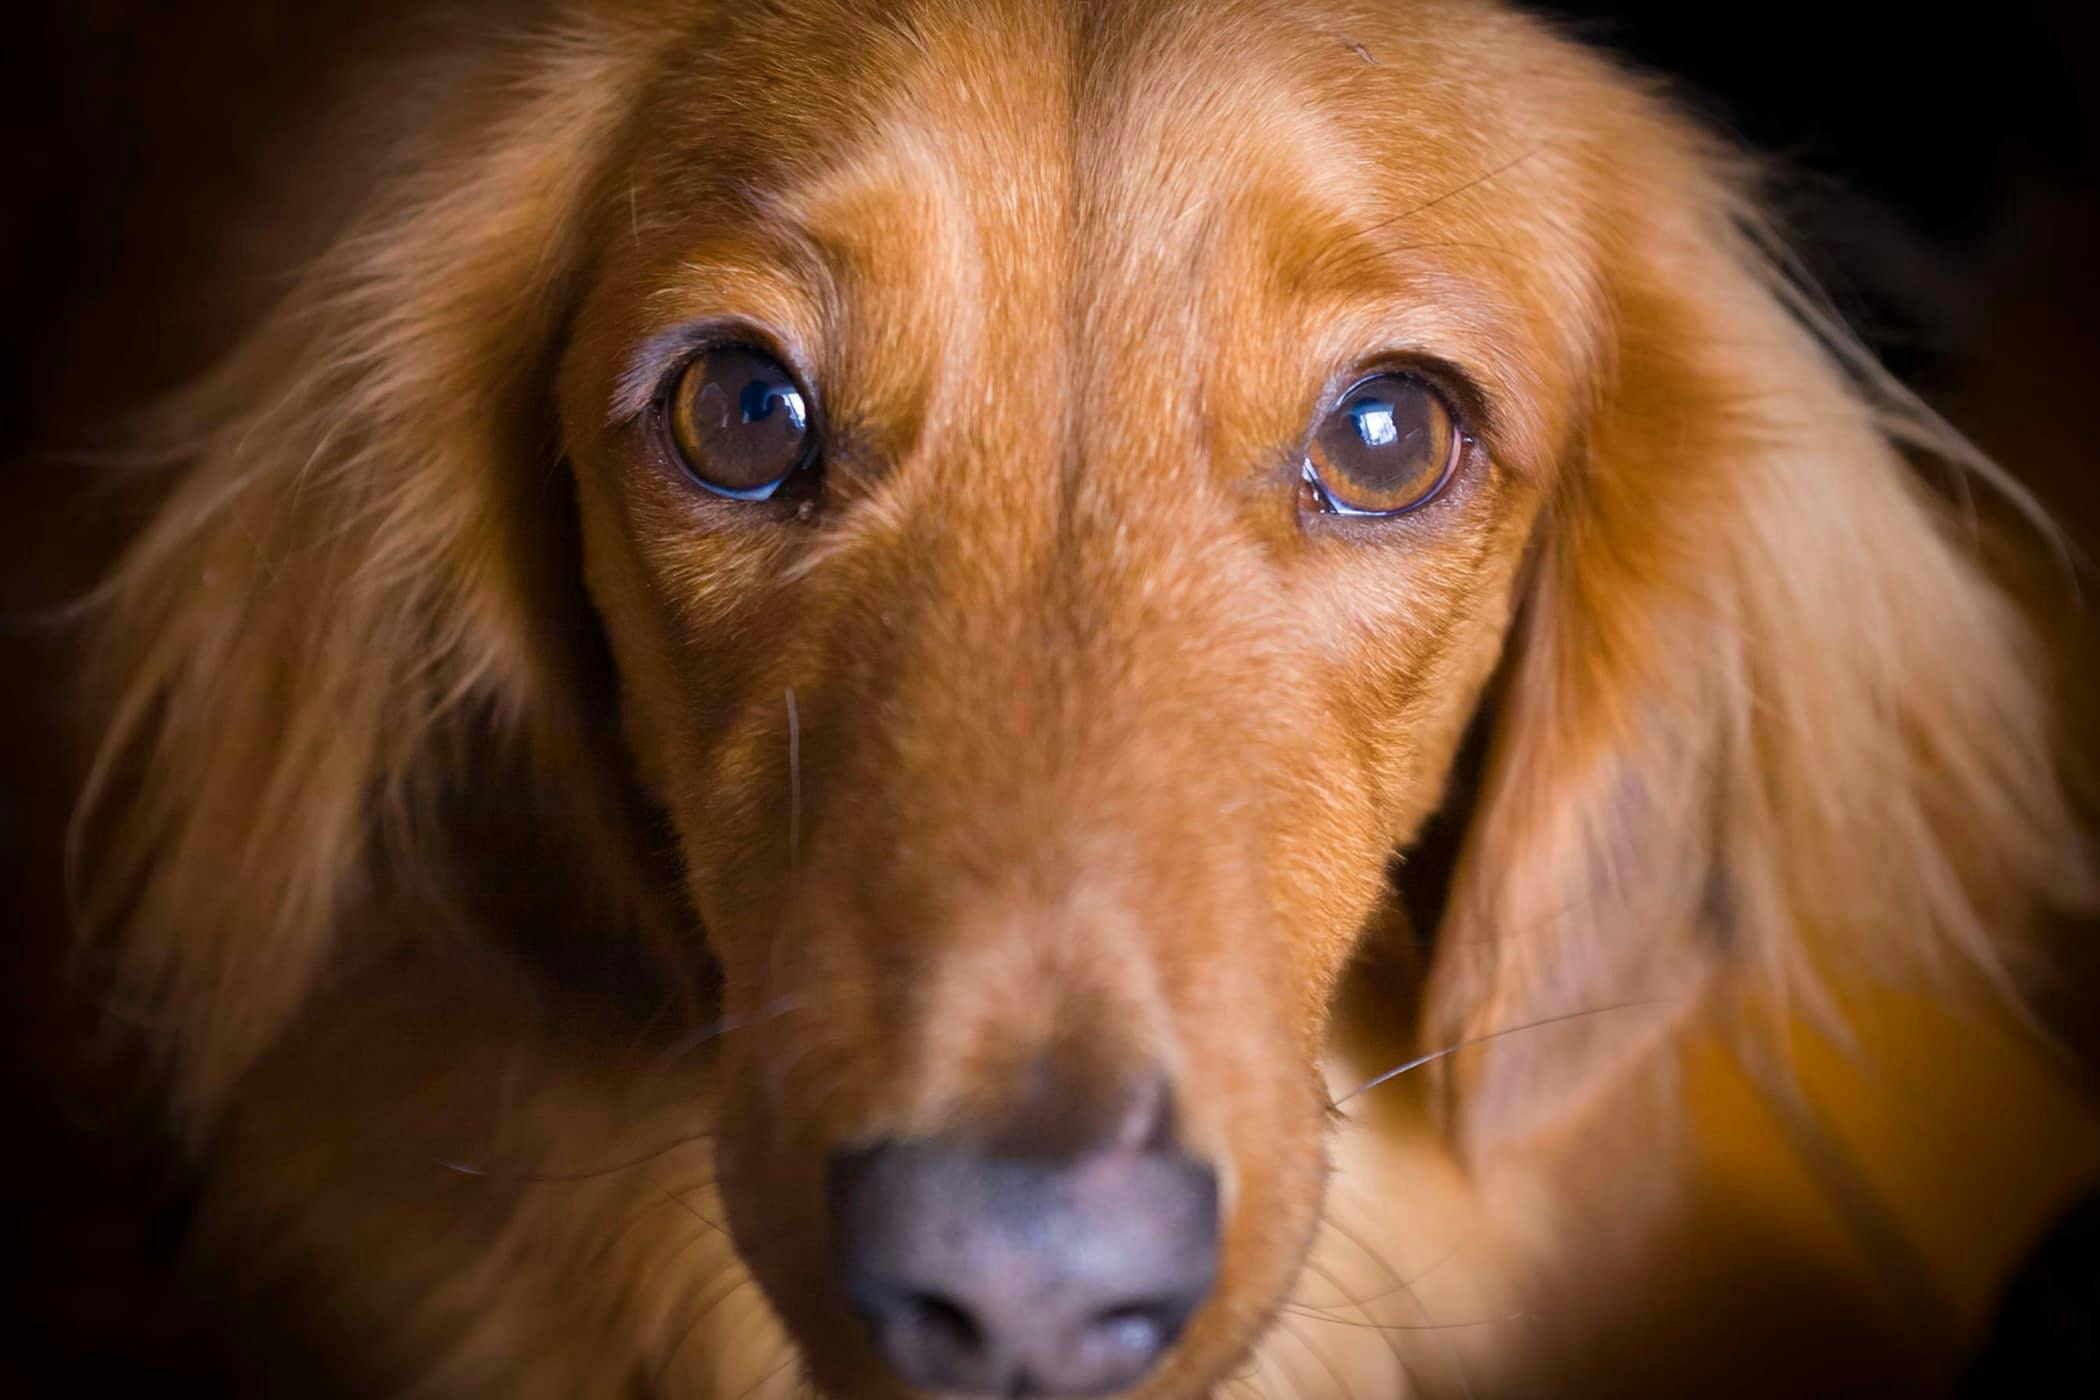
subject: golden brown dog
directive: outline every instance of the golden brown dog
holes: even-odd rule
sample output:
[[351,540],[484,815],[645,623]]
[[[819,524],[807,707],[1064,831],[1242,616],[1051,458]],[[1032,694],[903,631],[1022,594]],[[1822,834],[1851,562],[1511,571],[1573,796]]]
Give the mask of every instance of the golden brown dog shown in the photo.
[[[1984,996],[2016,978],[2041,918],[2092,899],[2036,648],[1895,440],[1965,455],[1767,264],[1744,169],[1625,71],[1498,5],[1422,0],[578,4],[424,56],[427,93],[345,232],[223,366],[148,430],[176,467],[161,504],[103,593],[95,658],[113,713],[79,843],[83,911],[120,948],[129,1009],[165,1040],[174,1103],[211,1179],[202,1270],[360,1389],[499,1395],[921,1393],[1339,1396],[1947,1379],[2024,1234],[2095,1159],[2092,1129]],[[1460,838],[1435,927],[1411,928],[1394,885],[1438,886],[1446,861],[1406,857],[1439,808]],[[1954,1152],[2010,1101],[2000,1159]]]

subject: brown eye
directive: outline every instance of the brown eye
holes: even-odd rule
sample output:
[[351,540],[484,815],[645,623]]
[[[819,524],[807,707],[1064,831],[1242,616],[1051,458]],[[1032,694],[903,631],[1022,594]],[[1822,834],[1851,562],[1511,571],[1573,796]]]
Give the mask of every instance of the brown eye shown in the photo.
[[1362,516],[1394,516],[1424,505],[1438,493],[1456,466],[1463,443],[1456,418],[1443,397],[1425,381],[1409,375],[1386,373],[1367,377],[1350,388],[1320,422],[1309,446],[1303,476],[1315,508],[1325,513]]
[[754,348],[732,345],[708,349],[690,360],[676,378],[664,407],[671,442],[689,474],[708,491],[738,500],[767,500],[809,460],[812,440],[806,396],[792,375],[774,357]]

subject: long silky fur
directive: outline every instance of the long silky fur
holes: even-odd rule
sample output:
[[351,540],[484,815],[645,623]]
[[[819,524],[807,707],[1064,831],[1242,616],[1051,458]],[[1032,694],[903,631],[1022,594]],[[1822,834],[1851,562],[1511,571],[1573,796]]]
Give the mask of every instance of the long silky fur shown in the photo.
[[[1665,105],[1599,68],[1626,149],[1648,153],[1597,226],[1616,356],[1597,371],[1581,464],[1567,473],[1535,540],[1488,767],[1426,993],[1423,1048],[1634,997],[1663,1006],[1657,1036],[1714,1001],[1762,1006],[1753,1034],[1782,1047],[1797,1003],[1839,1018],[1825,980],[1847,970],[1977,988],[2018,984],[2021,929],[2096,901],[2092,862],[2063,784],[2047,662],[2025,620],[1897,446],[1922,445],[1999,485],[1974,452],[1893,388],[1760,250],[1750,176]],[[111,716],[77,824],[76,881],[85,928],[115,953],[123,1002],[164,1049],[179,1123],[198,1140],[335,965],[376,951],[342,946],[352,913],[404,883],[448,895],[446,811],[462,789],[498,780],[563,836],[621,921],[662,935],[661,890],[622,797],[625,759],[598,747],[583,699],[576,580],[558,575],[560,469],[544,382],[594,218],[627,196],[604,172],[659,54],[644,28],[594,20],[493,44],[477,76],[399,156],[379,198],[226,363],[156,418],[149,435],[172,451],[164,500],[94,602],[91,679]],[[1512,1036],[1447,1067],[1449,1112],[1475,1159],[1543,1131],[1602,1091],[1644,1047],[1604,1017],[1549,1040]],[[655,1319],[658,1349],[676,1350],[674,1320]]]
[[560,499],[549,412],[534,390],[569,289],[593,159],[617,134],[648,49],[604,26],[519,36],[498,47],[434,132],[405,144],[382,196],[226,363],[155,416],[154,440],[186,444],[164,502],[95,599],[92,683],[112,712],[76,823],[75,881],[83,926],[118,947],[124,1004],[163,1034],[183,1120],[208,1124],[238,1076],[287,1023],[334,955],[343,915],[380,880],[413,879],[446,852],[431,818],[474,774],[468,756],[510,751],[535,800],[585,836],[606,881],[624,874],[625,854],[596,842],[613,813],[577,710],[573,580],[550,578],[551,508]]
[[[2094,907],[2092,852],[2065,788],[2052,664],[2020,609],[1985,569],[1967,518],[1920,481],[1903,446],[1971,476],[2047,548],[2057,537],[2022,488],[1904,390],[1765,250],[1777,245],[1753,198],[1762,172],[1674,123],[1648,132],[1650,207],[1671,213],[1630,231],[1614,306],[1620,353],[1602,383],[1586,458],[1544,525],[1484,792],[1441,937],[1447,947],[1430,994],[1431,1039],[1449,1044],[1500,1027],[1646,995],[1687,1012],[1714,993],[1761,1009],[1742,1025],[1782,1060],[1797,1011],[1825,1033],[1845,1034],[1828,981],[1850,976],[2017,1004],[2039,920]],[[1643,1047],[1601,1022],[1588,1037],[1604,1060],[1516,1038],[1472,1059],[1460,1119],[1476,1148],[1570,1112]]]

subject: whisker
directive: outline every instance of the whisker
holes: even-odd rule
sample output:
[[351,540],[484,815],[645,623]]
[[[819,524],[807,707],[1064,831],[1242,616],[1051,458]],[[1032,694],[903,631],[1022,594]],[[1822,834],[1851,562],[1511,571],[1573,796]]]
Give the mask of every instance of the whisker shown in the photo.
[[692,1336],[713,1312],[744,1288],[752,1286],[755,1281],[750,1275],[744,1274],[724,1290],[700,1307],[692,1318],[679,1332],[657,1369],[652,1388],[660,1391],[666,1378],[670,1373],[677,1357]]
[[1254,1380],[1260,1373],[1264,1363],[1258,1348],[1249,1352],[1246,1362],[1240,1369],[1231,1373],[1224,1378],[1226,1382],[1241,1386],[1251,1385]]
[[1352,1099],[1405,1074],[1466,1049],[1509,1036],[1583,1018],[1660,1003],[1660,998],[1644,998],[1558,1014],[1470,1037],[1425,1054],[1385,1071],[1335,1099],[1328,1106],[1335,1111]]
[[799,769],[800,753],[799,717],[794,690],[790,685],[784,691],[788,726],[788,754],[790,809],[789,852],[789,866],[792,871],[798,864],[801,817],[801,789]]
[[[1341,1296],[1345,1303],[1361,1315],[1364,1323],[1351,1325],[1375,1324],[1375,1319],[1366,1302],[1356,1298],[1334,1273],[1320,1265],[1315,1259],[1307,1258],[1305,1267],[1323,1279]],[[1412,1387],[1416,1380],[1412,1369],[1397,1343],[1391,1337],[1381,1337],[1388,1352]],[[1288,1298],[1282,1306],[1286,1310],[1297,1309],[1299,1315],[1321,1321],[1342,1323],[1346,1320],[1323,1309],[1314,1309],[1302,1303],[1294,1305]]]
[[1546,149],[1548,143],[1540,142],[1481,174],[1414,205],[1373,228],[1391,227],[1405,222],[1446,201],[1490,183],[1520,165],[1529,161]]
[[1283,1331],[1307,1353],[1327,1376],[1334,1387],[1334,1394],[1346,1400],[1354,1400],[1354,1393],[1336,1366],[1300,1331],[1279,1317],[1278,1322]]
[[715,1039],[732,1031],[766,1023],[790,1012],[807,1008],[800,997],[781,996],[768,1003],[753,1015],[741,1017],[724,1017],[692,1033],[667,1049],[648,1073],[647,1079],[659,1078],[681,1059]]
[[709,1140],[715,1135],[710,1129],[678,1138],[650,1152],[606,1167],[567,1173],[532,1174],[514,1173],[482,1167],[463,1161],[440,1160],[437,1164],[441,1168],[461,1175],[486,1179],[504,1184],[528,1185],[577,1183],[610,1176],[646,1165],[684,1147]]
[[[1392,1286],[1360,1300],[1351,1300],[1356,1307],[1363,1309],[1415,1291],[1415,1286],[1456,1257],[1460,1251],[1460,1246],[1454,1245],[1429,1264],[1409,1276],[1399,1277],[1394,1270],[1387,1268],[1386,1273],[1396,1279]],[[1331,1221],[1323,1220],[1323,1224],[1333,1228]],[[1379,1259],[1380,1266],[1384,1268],[1384,1261]]]
[[[706,1224],[714,1224],[684,1202],[676,1189],[663,1192],[664,1199],[649,1201],[634,1212],[598,1244],[597,1251],[601,1255],[614,1249],[641,1225],[659,1212],[667,1201],[685,1208]],[[697,1186],[686,1189],[701,1189]]]
[[797,1354],[791,1345],[782,1360],[769,1371],[740,1393],[736,1400],[749,1400],[777,1377],[794,1365],[797,1359]]
[[1503,1315],[1454,1321],[1437,1321],[1413,1324],[1380,1322],[1347,1318],[1302,1304],[1286,1303],[1283,1310],[1306,1319],[1332,1325],[1385,1332],[1433,1332],[1498,1325],[1511,1322],[1537,1320],[1527,1312],[1519,1310]]
[[1410,1285],[1404,1285],[1406,1293],[1426,1321],[1412,1329],[1432,1333],[1434,1341],[1455,1374],[1464,1400],[1474,1400],[1475,1393],[1462,1357],[1449,1341],[1446,1327],[1434,1316],[1420,1292]]
[[[1331,1231],[1351,1245],[1393,1281],[1397,1291],[1405,1293],[1429,1325],[1438,1350],[1456,1377],[1463,1395],[1472,1400],[1473,1390],[1462,1358],[1436,1325],[1437,1321],[1411,1280],[1403,1275],[1383,1254],[1376,1250],[1359,1234],[1342,1225],[1328,1213],[1322,1212],[1321,1226]],[[1456,1253],[1456,1246],[1451,1251],[1414,1275],[1414,1279],[1424,1278]]]
[[[525,1185],[576,1183],[621,1173],[650,1163],[682,1147],[711,1139],[715,1133],[712,1128],[681,1136],[647,1153],[604,1167],[563,1173],[518,1173],[461,1160],[440,1160],[438,1166],[457,1174],[488,1179],[506,1184]],[[674,1044],[663,1053],[641,1081],[645,1084],[666,1074],[684,1056],[726,1033],[767,1022],[805,1006],[799,998],[781,997],[749,1017],[725,1017]]]
[[734,1242],[732,1237],[724,1226],[698,1210],[679,1193],[665,1192],[666,1198],[683,1210],[697,1221],[719,1235]]
[[[1398,213],[1371,223],[1361,231],[1365,238],[1399,227],[1421,214],[1449,200],[1491,183],[1545,150],[1548,143],[1540,142],[1495,167],[1419,202]],[[1332,243],[1313,259],[1313,267],[1330,268],[1339,249],[1344,255],[1353,244]],[[1462,246],[1468,245],[1428,243],[1413,247]],[[1498,252],[1506,251],[1489,245],[1476,245]],[[1404,248],[1394,251],[1409,251]]]

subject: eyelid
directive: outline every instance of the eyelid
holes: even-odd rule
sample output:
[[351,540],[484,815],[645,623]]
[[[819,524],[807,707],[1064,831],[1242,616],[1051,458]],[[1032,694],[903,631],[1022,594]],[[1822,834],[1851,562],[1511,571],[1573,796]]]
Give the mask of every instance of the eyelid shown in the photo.
[[674,389],[677,377],[694,357],[711,347],[744,345],[773,357],[788,371],[803,390],[813,428],[822,423],[822,402],[807,359],[790,340],[754,320],[730,316],[681,323],[647,337],[625,357],[615,381],[606,427],[615,433],[630,426],[646,413],[660,406]]
[[1346,371],[1333,377],[1311,420],[1315,427],[1364,381],[1382,375],[1399,375],[1420,380],[1441,396],[1452,413],[1461,437],[1470,441],[1492,442],[1497,421],[1490,400],[1477,379],[1454,362],[1431,354],[1405,349],[1383,352],[1354,362]]

